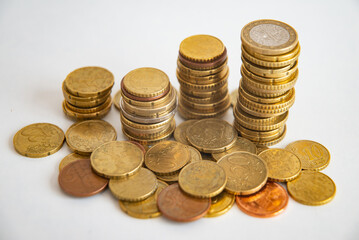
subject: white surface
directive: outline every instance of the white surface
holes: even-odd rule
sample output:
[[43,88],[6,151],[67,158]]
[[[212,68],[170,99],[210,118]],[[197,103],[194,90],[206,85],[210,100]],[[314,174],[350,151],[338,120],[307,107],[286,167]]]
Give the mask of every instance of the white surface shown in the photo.
[[[359,5],[359,1],[299,1],[295,2],[251,1],[127,1],[2,1],[0,3],[0,36],[1,112],[0,209],[0,239],[205,239],[359,239],[359,190],[358,127]],[[23,157],[15,152],[12,143],[13,135],[23,126],[37,122],[49,122],[57,125],[65,131],[73,122],[65,118],[61,108],[62,99],[61,84],[66,75],[75,68],[91,65],[104,66],[114,73],[116,80],[114,92],[118,91],[121,78],[132,69],[147,66],[159,68],[167,73],[175,87],[179,86],[175,76],[176,60],[180,42],[188,36],[202,33],[218,36],[228,48],[230,71],[229,87],[231,91],[238,86],[240,61],[240,31],[247,22],[262,18],[270,18],[283,21],[291,25],[297,30],[302,49],[299,61],[300,76],[296,86],[296,101],[289,115],[287,136],[277,147],[283,147],[294,140],[309,139],[320,142],[331,151],[331,163],[323,172],[330,176],[337,184],[337,195],[331,203],[318,207],[303,206],[290,199],[287,210],[280,216],[269,219],[258,219],[246,215],[235,206],[224,216],[185,224],[170,222],[163,218],[144,220],[132,218],[123,213],[109,191],[90,198],[80,199],[69,197],[60,190],[57,182],[58,164],[70,151],[66,145],[58,152],[48,157],[37,159]],[[124,139],[120,129],[119,113],[114,108],[106,118],[118,131],[119,139]],[[231,123],[233,118],[230,110],[224,118]],[[183,120],[176,116],[177,124]]]

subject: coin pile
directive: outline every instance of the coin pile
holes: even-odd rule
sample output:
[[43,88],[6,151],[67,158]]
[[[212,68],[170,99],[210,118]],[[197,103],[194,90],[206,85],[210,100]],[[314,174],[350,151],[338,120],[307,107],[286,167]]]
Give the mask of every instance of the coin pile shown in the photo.
[[229,73],[229,69],[227,65],[227,52],[225,46],[218,38],[208,35],[194,35],[183,40],[180,45],[179,54],[177,62],[177,78],[180,84],[180,88],[179,105],[178,110],[181,116],[187,119],[196,119],[216,117],[220,117],[227,111],[230,106],[230,98],[228,92],[228,85],[227,81]]
[[62,105],[65,115],[74,120],[100,119],[107,115],[111,108],[112,103],[111,98],[111,92],[114,82],[114,77],[112,73],[106,69],[99,67],[84,67],[75,70],[68,74],[62,85],[62,89],[65,100],[64,100]]
[[147,145],[151,145],[169,138],[175,129],[175,121],[174,117],[177,105],[177,93],[170,83],[168,76],[161,70],[153,68],[138,68],[128,73],[121,81],[121,97],[116,104],[120,106],[121,112],[122,131],[129,139]]
[[294,86],[298,77],[298,59],[300,51],[300,47],[296,31],[290,26],[284,23],[273,20],[257,20],[248,24],[243,28],[241,33],[242,47],[242,63],[241,72],[242,78],[239,85],[237,105],[234,109],[234,125],[238,132],[244,137],[260,145],[273,145],[284,139],[286,132],[286,121],[288,117],[288,110],[294,104],[295,96]]

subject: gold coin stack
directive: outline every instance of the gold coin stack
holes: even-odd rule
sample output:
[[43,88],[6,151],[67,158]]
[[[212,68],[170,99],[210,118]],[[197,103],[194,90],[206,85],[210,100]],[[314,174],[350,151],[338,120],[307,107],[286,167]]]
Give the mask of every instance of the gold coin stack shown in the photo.
[[194,35],[183,40],[180,45],[179,56],[177,62],[177,78],[180,84],[180,88],[179,105],[178,110],[181,116],[187,119],[196,119],[218,117],[222,116],[226,112],[230,106],[230,98],[228,92],[228,85],[227,81],[229,73],[229,69],[227,65],[227,52],[225,46],[218,38],[207,35]]
[[123,79],[121,83],[121,97],[119,100],[119,104],[121,111],[122,132],[131,140],[147,145],[151,145],[169,138],[175,129],[176,124],[174,118],[177,105],[177,95],[176,91],[171,85],[168,76],[161,70],[153,68],[138,68],[128,73]]
[[298,59],[300,52],[300,47],[296,31],[290,26],[282,22],[274,20],[257,20],[248,24],[243,28],[241,33],[242,47],[242,63],[241,72],[242,78],[239,85],[237,103],[234,109],[234,126],[241,135],[259,145],[263,145],[270,146],[276,144],[284,138],[286,133],[286,121],[288,117],[288,110],[294,104],[295,96],[294,86],[298,77]]
[[65,115],[72,119],[77,121],[79,120],[100,119],[107,115],[110,110],[112,105],[111,96],[111,92],[114,82],[114,77],[112,73],[106,69],[99,67],[84,67],[75,70],[69,74],[63,82],[62,87],[63,94],[65,99],[62,106]]

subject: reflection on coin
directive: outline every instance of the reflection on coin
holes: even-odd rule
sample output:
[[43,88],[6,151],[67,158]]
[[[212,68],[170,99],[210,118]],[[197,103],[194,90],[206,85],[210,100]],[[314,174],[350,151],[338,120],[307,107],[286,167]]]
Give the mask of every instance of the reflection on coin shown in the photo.
[[249,140],[242,137],[238,137],[236,141],[232,147],[226,151],[219,153],[214,153],[213,152],[212,157],[217,161],[222,157],[233,152],[243,151],[250,152],[256,154],[257,152],[256,145]]
[[224,214],[229,211],[232,207],[235,200],[235,195],[229,193],[225,191],[223,191],[223,192],[216,196],[212,198],[211,206],[205,217],[216,217]]
[[189,145],[188,140],[187,142],[187,137],[186,132],[188,128],[189,127],[198,120],[188,120],[183,122],[177,126],[174,132],[174,136],[175,140],[184,144]]
[[66,156],[66,157],[62,159],[59,165],[59,171],[61,171],[64,167],[70,163],[80,159],[85,159],[88,157],[81,155],[80,155],[76,153],[72,153]]

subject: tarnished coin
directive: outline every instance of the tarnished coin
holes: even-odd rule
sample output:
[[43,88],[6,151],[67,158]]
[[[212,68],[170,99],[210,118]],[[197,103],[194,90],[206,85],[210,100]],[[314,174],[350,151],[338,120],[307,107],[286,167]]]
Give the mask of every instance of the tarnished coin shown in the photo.
[[188,143],[186,132],[188,128],[189,127],[197,121],[198,120],[188,120],[183,122],[177,126],[174,132],[174,136],[175,140],[184,144],[189,145],[189,141]]
[[285,189],[277,183],[271,182],[269,181],[260,191],[252,195],[248,196],[236,196],[236,202],[238,206],[242,211],[251,216],[264,218],[271,217],[275,216],[283,212],[286,207],[288,203],[288,195]]
[[268,169],[268,178],[273,181],[284,182],[290,181],[296,178],[300,174],[301,170],[301,162],[299,158],[293,153],[283,149],[275,148],[271,148],[260,153],[259,156],[266,162]]
[[232,207],[234,203],[235,199],[235,195],[229,193],[225,191],[223,191],[223,192],[216,196],[211,198],[211,206],[205,217],[216,217],[224,214],[229,211]]
[[157,204],[157,199],[159,194],[162,190],[168,186],[168,184],[162,181],[158,180],[158,186],[156,192],[152,195],[146,199],[138,202],[119,201],[119,204],[122,210],[129,215],[136,218],[145,219],[158,217],[162,214],[161,213],[158,209]]
[[299,177],[292,181],[287,183],[287,189],[291,197],[296,201],[303,204],[308,205],[322,205],[327,203],[331,201],[334,197],[336,192],[336,188],[335,184],[331,178],[324,174],[320,172],[313,171],[307,170],[303,170],[299,176]]
[[247,152],[236,152],[223,156],[217,163],[225,170],[227,177],[227,183],[225,188],[227,191],[236,195],[248,195],[254,193],[258,191],[263,187],[267,180],[268,172],[266,164],[261,158],[254,154]]
[[77,153],[85,155],[89,155],[95,149],[99,146],[106,142],[113,141],[117,139],[117,135],[115,130],[113,126],[107,122],[102,120],[90,120],[78,122],[74,124],[67,130],[66,135],[66,141],[70,149]]
[[225,151],[229,149],[233,146],[237,139],[238,134],[234,127],[227,122],[220,119],[210,118],[198,121],[188,128],[186,133],[188,142],[200,151],[207,153],[217,153]]
[[89,159],[83,159],[81,160],[77,160],[65,166],[59,174],[58,181],[61,188],[67,193],[73,196],[80,197],[86,197],[94,195],[100,192],[105,189],[108,183],[108,180],[97,175],[92,171],[91,164]]
[[159,195],[157,201],[157,205],[161,213],[167,218],[174,221],[183,222],[188,222],[192,221],[197,220],[205,215],[209,209],[211,204],[211,199],[209,198],[205,199],[195,198],[183,193],[179,187],[178,182],[165,188]]
[[91,156],[91,163],[92,167],[96,173],[102,176],[109,178],[123,178],[132,175],[139,170],[143,163],[144,159],[144,155],[141,149],[136,145],[128,141],[112,141],[103,144],[94,150]]
[[65,137],[64,133],[60,128],[55,125],[48,123],[36,123],[27,126],[19,130],[15,135],[13,139],[13,144],[16,151],[20,154],[27,157],[38,158],[47,156],[52,154],[58,151],[62,146],[64,142]]
[[109,187],[113,195],[120,200],[134,202],[142,201],[152,195],[156,190],[158,186],[158,182],[156,176],[149,170],[145,168],[140,168],[138,172],[131,176],[125,178],[119,179],[115,179],[111,178],[109,182]]
[[244,151],[256,154],[257,153],[257,149],[255,144],[249,140],[242,137],[238,137],[234,145],[229,149],[223,152],[219,153],[214,153],[213,152],[212,157],[217,161],[222,157],[233,152]]
[[88,158],[86,156],[80,155],[76,153],[72,153],[66,156],[66,157],[62,159],[59,165],[59,171],[60,171],[67,165],[72,162],[76,161],[77,160],[84,159]]
[[226,184],[227,180],[226,174],[223,168],[214,162],[204,160],[189,164],[182,169],[179,175],[178,183],[181,189],[188,194],[195,197],[204,198],[208,198],[213,197],[221,193],[224,188]]
[[291,143],[285,147],[285,149],[295,154],[301,161],[302,165],[302,169],[319,171],[324,169],[324,168],[328,166],[330,159],[330,154],[328,150],[322,145],[316,142],[308,140],[300,140]]

